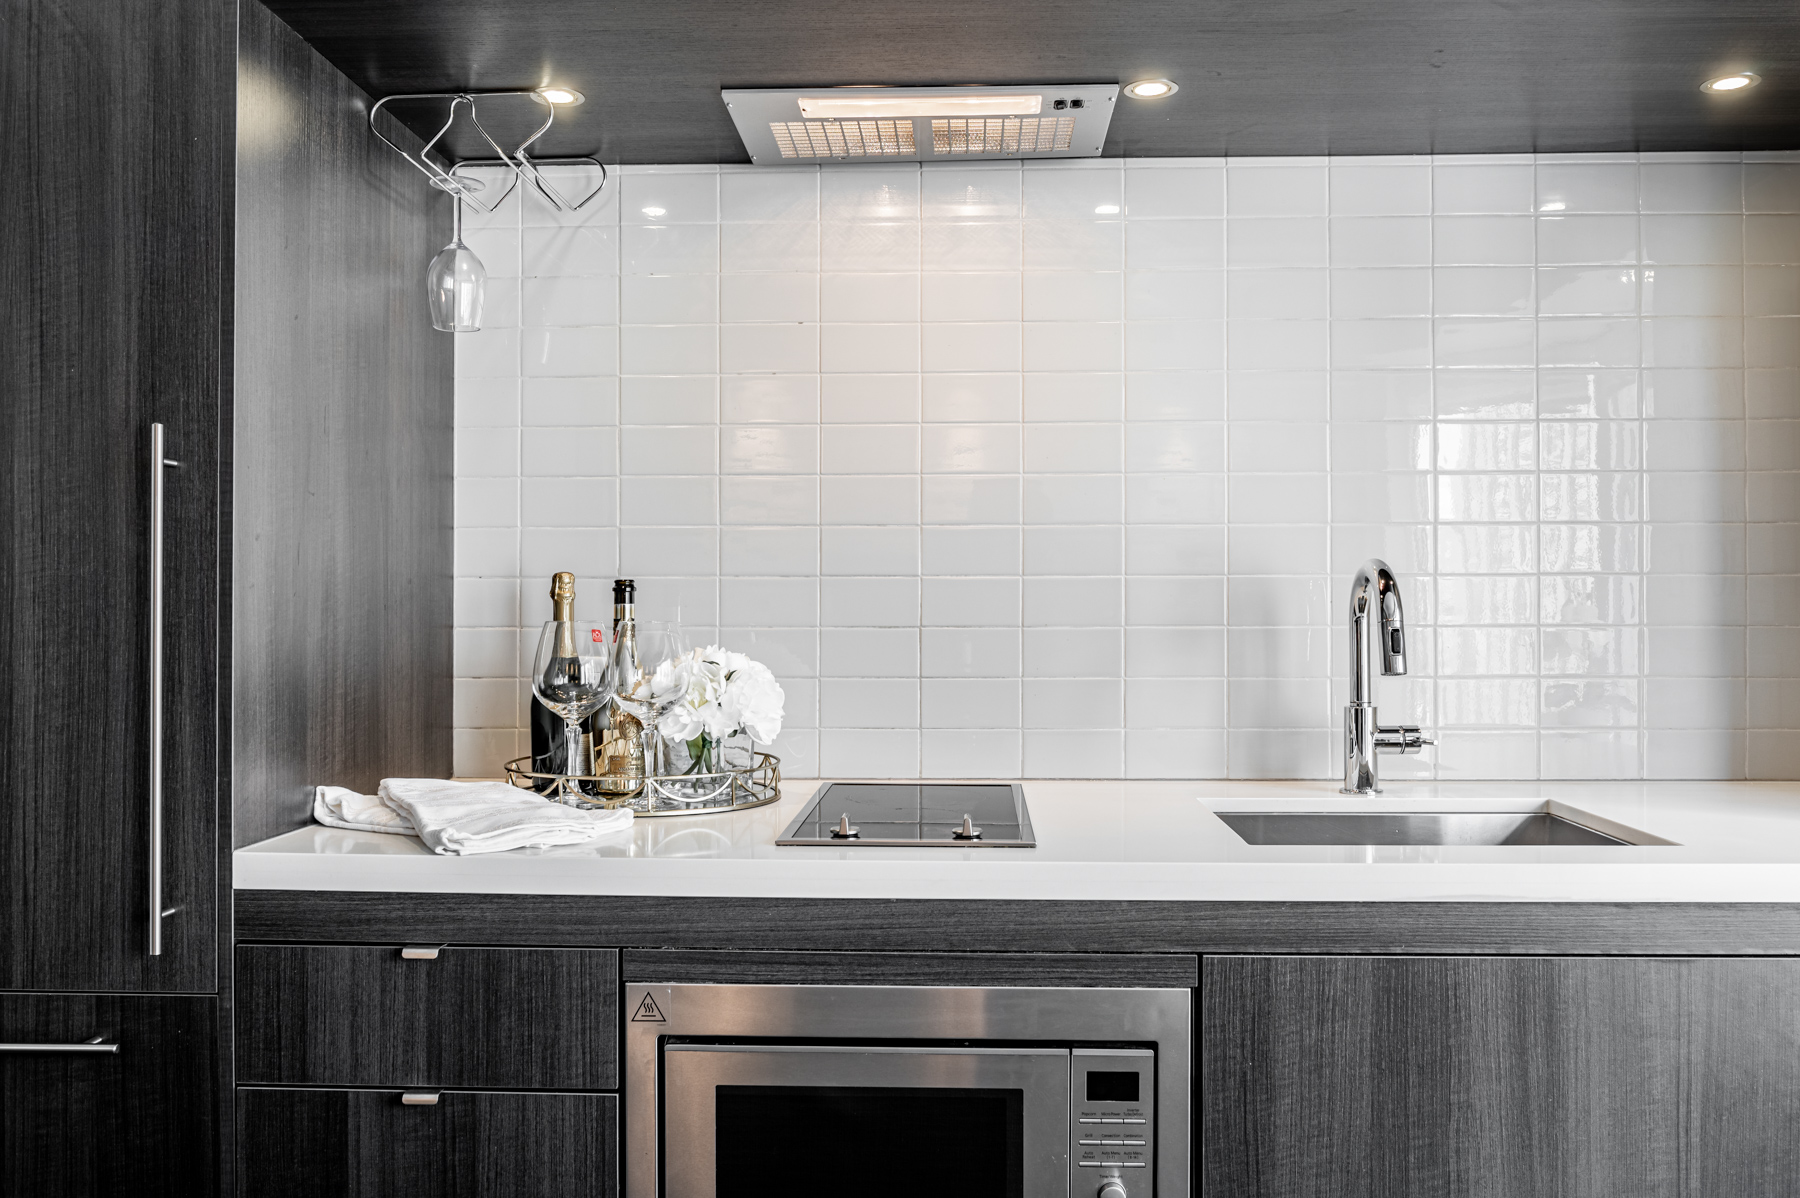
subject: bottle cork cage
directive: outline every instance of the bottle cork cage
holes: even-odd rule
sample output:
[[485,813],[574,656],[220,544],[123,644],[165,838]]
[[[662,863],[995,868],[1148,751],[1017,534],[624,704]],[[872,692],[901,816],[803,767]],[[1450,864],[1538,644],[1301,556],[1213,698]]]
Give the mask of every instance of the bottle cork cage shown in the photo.
[[1113,85],[1073,85],[1053,87],[839,88],[728,90],[721,93],[753,162],[763,165],[833,162],[974,160],[1016,158],[1094,157],[1100,154],[1120,89]]

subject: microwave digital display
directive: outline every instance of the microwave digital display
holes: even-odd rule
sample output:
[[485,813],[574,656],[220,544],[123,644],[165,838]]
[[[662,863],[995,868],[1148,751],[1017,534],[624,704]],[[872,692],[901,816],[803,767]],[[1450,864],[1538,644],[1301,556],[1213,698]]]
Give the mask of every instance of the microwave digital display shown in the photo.
[[1134,1103],[1139,1101],[1139,1084],[1140,1074],[1136,1071],[1110,1071],[1094,1070],[1086,1073],[1086,1101],[1091,1102],[1113,1102]]

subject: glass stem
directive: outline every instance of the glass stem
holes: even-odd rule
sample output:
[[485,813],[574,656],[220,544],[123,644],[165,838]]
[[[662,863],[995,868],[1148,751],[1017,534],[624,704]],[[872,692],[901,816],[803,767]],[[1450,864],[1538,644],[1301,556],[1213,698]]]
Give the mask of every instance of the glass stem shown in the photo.
[[[565,718],[565,732],[566,754],[565,777],[570,778],[587,773],[586,763],[582,760],[582,733],[578,721]],[[565,781],[564,786],[571,791],[580,789],[577,783]]]

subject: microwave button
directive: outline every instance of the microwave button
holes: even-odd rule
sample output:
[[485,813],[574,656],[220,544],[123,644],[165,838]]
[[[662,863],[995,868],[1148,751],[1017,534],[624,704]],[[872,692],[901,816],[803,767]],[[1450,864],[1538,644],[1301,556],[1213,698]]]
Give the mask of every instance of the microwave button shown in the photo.
[[1127,1124],[1145,1124],[1147,1119],[1138,1117],[1136,1118],[1130,1118],[1107,1120],[1109,1122],[1121,1122]]
[[1088,1117],[1081,1117],[1077,1121],[1082,1124],[1097,1124],[1102,1122],[1102,1120],[1098,1118]]

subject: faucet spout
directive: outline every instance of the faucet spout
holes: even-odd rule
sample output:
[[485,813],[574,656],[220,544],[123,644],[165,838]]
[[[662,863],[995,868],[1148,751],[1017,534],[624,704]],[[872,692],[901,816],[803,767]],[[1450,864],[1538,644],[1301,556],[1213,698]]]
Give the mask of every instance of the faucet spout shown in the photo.
[[1392,677],[1407,673],[1404,617],[1398,581],[1386,563],[1372,557],[1358,570],[1351,588],[1349,619],[1349,701],[1345,714],[1345,780],[1342,792],[1352,794],[1381,793],[1377,757],[1380,752],[1413,753],[1432,741],[1422,736],[1418,726],[1380,726],[1374,701],[1372,661],[1378,652],[1381,673]]

